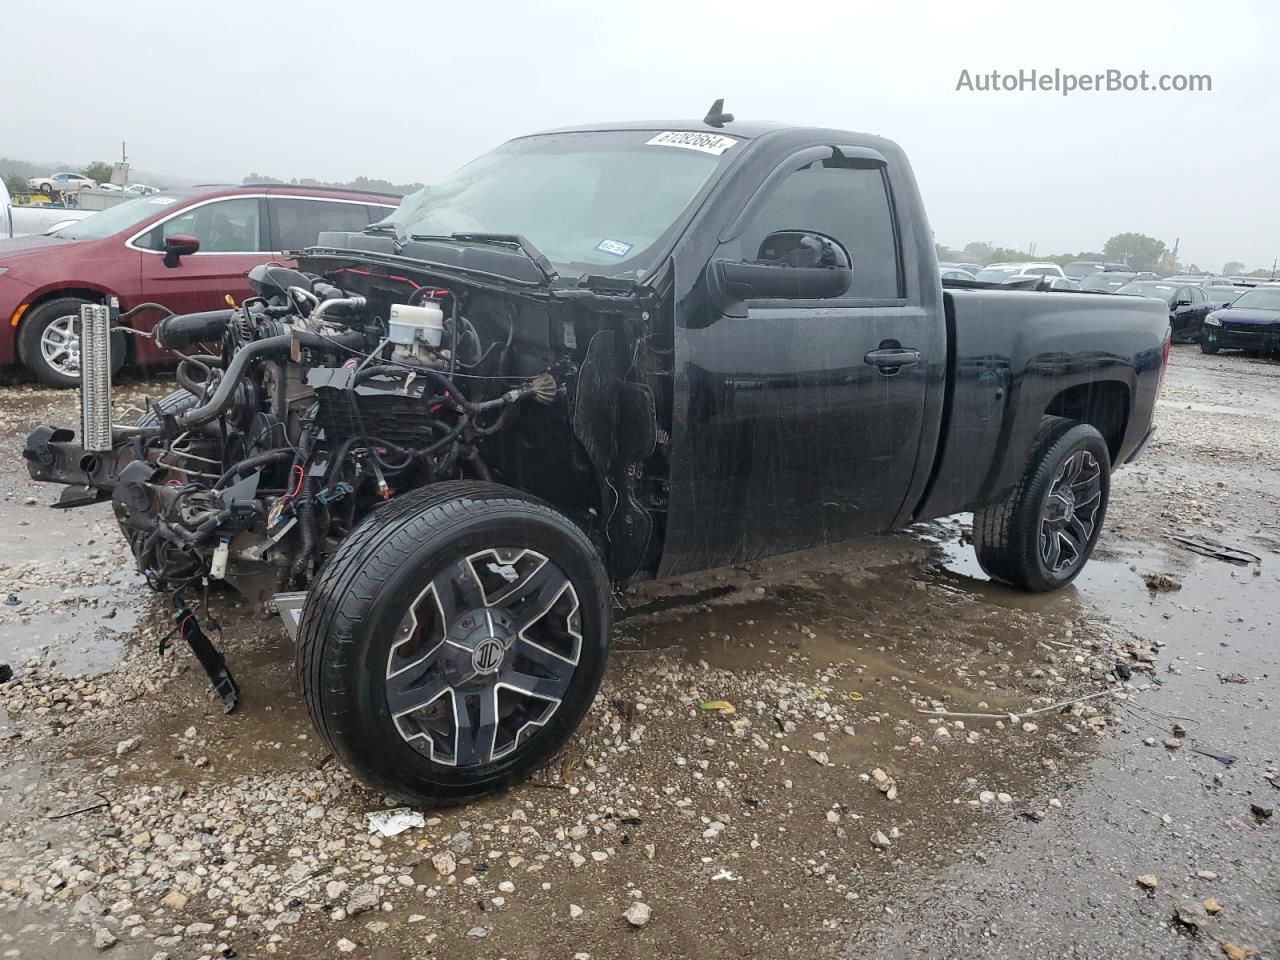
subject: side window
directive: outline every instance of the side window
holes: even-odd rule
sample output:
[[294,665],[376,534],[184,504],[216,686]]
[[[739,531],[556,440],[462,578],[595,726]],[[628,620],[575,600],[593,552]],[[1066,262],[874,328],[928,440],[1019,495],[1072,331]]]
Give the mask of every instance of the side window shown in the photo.
[[890,205],[888,183],[882,165],[858,165],[832,160],[817,160],[797,170],[785,178],[766,199],[738,240],[741,259],[756,259],[764,237],[776,231],[801,230],[825,234],[840,242],[850,254],[854,276],[848,296],[858,298],[891,299],[902,296],[896,228]]
[[261,251],[260,210],[258,197],[233,197],[197,206],[163,222],[139,239],[138,245],[145,249],[163,251],[165,237],[182,234],[195,236],[200,242],[200,253],[248,253]]
[[323,231],[361,231],[370,222],[368,208],[363,204],[281,197],[268,197],[272,224],[272,249],[279,251],[298,250],[315,244],[319,233]]
[[1191,288],[1191,297],[1193,304],[1200,304],[1206,301],[1205,293],[1199,288]]

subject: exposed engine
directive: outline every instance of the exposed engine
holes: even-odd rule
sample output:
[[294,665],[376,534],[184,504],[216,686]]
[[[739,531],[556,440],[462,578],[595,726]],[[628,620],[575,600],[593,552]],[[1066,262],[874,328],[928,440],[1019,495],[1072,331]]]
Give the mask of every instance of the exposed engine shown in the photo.
[[[266,264],[249,277],[257,295],[227,310],[163,318],[152,331],[157,343],[181,357],[176,377],[184,390],[155,402],[133,426],[102,426],[110,411],[109,378],[85,381],[82,400],[85,448],[73,446],[68,431],[40,428],[27,446],[34,476],[82,484],[64,495],[65,506],[109,495],[143,573],[155,588],[173,590],[204,580],[224,580],[260,604],[279,591],[303,588],[334,546],[375,506],[411,489],[446,480],[495,478],[483,446],[502,456],[495,436],[527,414],[526,408],[562,405],[579,367],[569,355],[514,350],[519,309],[510,298],[416,283],[408,278],[346,268],[356,294],[321,276]],[[575,464],[565,461],[559,480],[572,490]],[[486,314],[482,321],[468,318],[471,302]],[[87,364],[91,364],[95,344],[86,335]]]

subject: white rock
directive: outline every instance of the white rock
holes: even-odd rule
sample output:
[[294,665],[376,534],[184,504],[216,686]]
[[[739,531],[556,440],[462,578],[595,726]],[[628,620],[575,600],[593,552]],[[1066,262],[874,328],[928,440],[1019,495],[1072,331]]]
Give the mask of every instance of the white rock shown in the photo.
[[104,951],[109,949],[117,943],[117,938],[110,930],[103,926],[99,925],[93,925],[93,931],[94,947],[100,951]]
[[570,903],[568,910],[569,916],[571,919],[575,919],[581,916],[584,912],[582,907],[576,904]]
[[340,938],[336,943],[338,951],[342,953],[350,953],[356,950],[356,944],[352,941],[346,938]]
[[454,855],[451,851],[446,850],[438,853],[432,856],[432,863],[436,871],[442,876],[448,876],[453,874],[456,870],[456,859]]
[[645,925],[651,919],[651,908],[645,903],[641,901],[634,901],[627,909],[624,913],[624,917],[632,926],[641,927]]

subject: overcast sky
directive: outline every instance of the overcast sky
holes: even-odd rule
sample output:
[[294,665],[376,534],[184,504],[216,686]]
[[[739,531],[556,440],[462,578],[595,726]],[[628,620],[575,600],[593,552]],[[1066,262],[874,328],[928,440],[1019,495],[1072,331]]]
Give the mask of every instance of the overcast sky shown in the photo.
[[[116,158],[123,138],[135,167],[195,179],[238,180],[249,172],[343,180],[362,175],[428,183],[510,136],[552,126],[616,119],[700,117],[719,95],[739,118],[783,120],[877,133],[902,143],[911,158],[938,241],[957,247],[976,239],[1052,253],[1097,248],[1113,233],[1132,230],[1181,244],[1182,260],[1218,270],[1229,258],[1268,268],[1280,251],[1280,79],[1276,56],[1280,5],[1263,2],[952,3],[788,2],[485,2],[198,0],[165,4],[63,0],[48,9],[58,32],[41,38],[22,30],[5,44],[6,83],[0,97],[0,156],[75,162]],[[1072,72],[1208,73],[1210,93],[957,93],[960,71],[1055,69]]]

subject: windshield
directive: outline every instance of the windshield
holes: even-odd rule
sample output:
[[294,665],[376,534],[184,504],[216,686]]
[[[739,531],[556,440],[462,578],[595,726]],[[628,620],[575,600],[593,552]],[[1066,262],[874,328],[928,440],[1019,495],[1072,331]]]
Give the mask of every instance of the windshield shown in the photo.
[[1160,299],[1171,302],[1177,288],[1170,284],[1146,282],[1125,284],[1115,291],[1117,294],[1145,296]]
[[84,240],[102,239],[121,232],[142,222],[184,199],[171,195],[155,194],[125,201],[70,224],[56,232],[54,236],[65,239]]
[[1240,307],[1269,310],[1280,310],[1280,289],[1254,289],[1244,293],[1232,302],[1232,308]]
[[1013,266],[1008,267],[989,267],[984,269],[977,274],[976,279],[985,282],[1001,282],[1018,274],[1021,267]]
[[578,273],[625,265],[626,272],[641,272],[651,265],[652,248],[672,229],[710,175],[734,156],[738,140],[717,134],[644,131],[610,131],[546,135],[511,141],[467,165],[444,181],[411,194],[385,222],[394,225],[398,236],[447,236],[454,233],[521,234],[562,270]]

